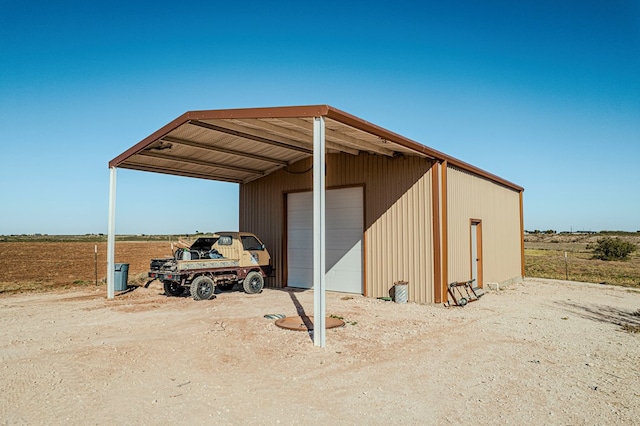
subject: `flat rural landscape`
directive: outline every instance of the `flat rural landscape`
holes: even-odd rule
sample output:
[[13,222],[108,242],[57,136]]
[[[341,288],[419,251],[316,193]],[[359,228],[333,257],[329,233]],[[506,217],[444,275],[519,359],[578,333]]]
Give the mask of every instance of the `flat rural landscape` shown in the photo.
[[[547,264],[563,275],[554,279],[529,277],[523,282],[491,291],[463,308],[409,303],[401,304],[341,293],[327,293],[327,314],[344,320],[346,326],[328,331],[326,349],[315,348],[309,333],[280,329],[265,314],[312,314],[313,291],[265,289],[261,294],[248,295],[238,291],[218,292],[215,299],[197,302],[188,297],[166,297],[159,282],[143,287],[149,258],[171,253],[170,239],[117,242],[116,262],[130,263],[130,289],[106,301],[105,275],[106,243],[86,237],[71,241],[0,241],[0,313],[0,324],[4,337],[0,343],[1,424],[86,424],[90,423],[211,424],[355,424],[634,424],[640,416],[640,343],[640,284],[637,251],[625,262],[591,260],[587,246],[595,236],[535,235],[526,238],[527,276]],[[594,280],[579,283],[580,272],[588,269]],[[95,245],[98,249],[98,286],[95,285]],[[564,251],[567,255],[569,281],[565,281]],[[625,273],[614,272],[620,264]]]
[[[536,277],[620,285],[640,288],[640,232],[632,233],[612,233],[547,233],[526,234],[524,238],[525,244],[525,276]],[[636,251],[630,254],[628,259],[623,261],[613,260],[607,261],[594,258],[592,248],[602,238],[620,239],[633,244],[637,247]]]
[[[53,289],[96,286],[96,269],[98,285],[105,285],[107,244],[104,236],[88,235],[80,236],[0,236],[0,261],[3,267],[0,271],[0,294],[16,292],[49,290]],[[606,261],[595,259],[589,247],[608,234],[558,234],[532,233],[525,235],[525,275],[529,277],[547,278],[640,287],[640,233],[610,234],[614,238],[620,238],[631,242],[639,247],[626,261]],[[120,237],[116,244],[115,263],[129,263],[129,281],[136,285],[144,284],[150,258],[170,256],[172,251],[172,243],[177,243],[181,239],[188,241],[196,238],[192,236],[132,236]],[[568,259],[565,264],[565,251]]]

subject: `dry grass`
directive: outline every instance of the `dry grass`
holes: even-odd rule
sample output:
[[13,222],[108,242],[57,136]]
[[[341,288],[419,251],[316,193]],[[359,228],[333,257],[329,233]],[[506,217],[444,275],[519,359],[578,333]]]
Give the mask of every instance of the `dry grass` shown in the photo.
[[[525,237],[525,276],[535,277],[610,284],[640,288],[640,254],[636,251],[627,261],[606,261],[594,259],[591,250],[587,249],[587,245],[595,241],[603,235],[533,235]],[[623,237],[637,244],[640,243],[640,236],[631,235]],[[567,261],[565,266],[565,251],[567,255]]]

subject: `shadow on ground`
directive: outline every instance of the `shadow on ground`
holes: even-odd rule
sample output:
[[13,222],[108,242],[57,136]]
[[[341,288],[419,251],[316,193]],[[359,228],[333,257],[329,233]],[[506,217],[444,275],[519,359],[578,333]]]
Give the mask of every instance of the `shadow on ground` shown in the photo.
[[628,311],[619,309],[606,305],[586,305],[574,302],[558,302],[556,303],[568,311],[583,318],[591,320],[620,326],[624,330],[629,332],[640,333],[640,309],[633,311]]

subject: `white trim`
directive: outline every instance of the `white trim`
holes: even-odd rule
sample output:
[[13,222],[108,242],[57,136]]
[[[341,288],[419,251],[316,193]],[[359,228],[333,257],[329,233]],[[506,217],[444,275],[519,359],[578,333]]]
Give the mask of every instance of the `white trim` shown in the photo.
[[314,117],[313,140],[313,243],[314,250],[313,255],[314,307],[314,345],[325,348],[325,295],[326,275],[325,238],[325,124],[324,117]]
[[111,166],[110,171],[109,202],[108,221],[107,272],[107,299],[114,299],[115,293],[115,287],[114,283],[115,273],[115,230],[116,180],[116,168]]

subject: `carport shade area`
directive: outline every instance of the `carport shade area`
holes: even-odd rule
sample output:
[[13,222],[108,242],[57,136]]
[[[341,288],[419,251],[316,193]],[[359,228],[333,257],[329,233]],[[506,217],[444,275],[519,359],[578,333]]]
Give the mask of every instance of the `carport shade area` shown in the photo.
[[[325,173],[317,172],[324,170],[326,154],[340,154],[350,156],[366,154],[390,158],[405,157],[418,157],[440,163],[446,163],[485,177],[502,185],[519,188],[506,180],[335,108],[325,105],[191,111],[177,118],[109,162],[110,174],[108,259],[108,298],[114,298],[114,272],[116,168],[120,168],[244,184],[260,179],[300,161],[313,159],[313,187],[310,195],[291,196],[291,203],[302,202],[312,206],[312,219],[306,223],[307,237],[298,240],[313,246],[306,249],[313,257],[313,287],[317,295],[314,306],[316,318],[324,318],[319,312],[324,312],[325,266],[325,202]],[[329,203],[334,203],[333,199],[341,194],[330,195]],[[363,224],[355,222],[354,230]],[[324,330],[318,322],[316,329]],[[307,275],[310,271],[296,271]],[[440,245],[438,234],[436,244]]]

